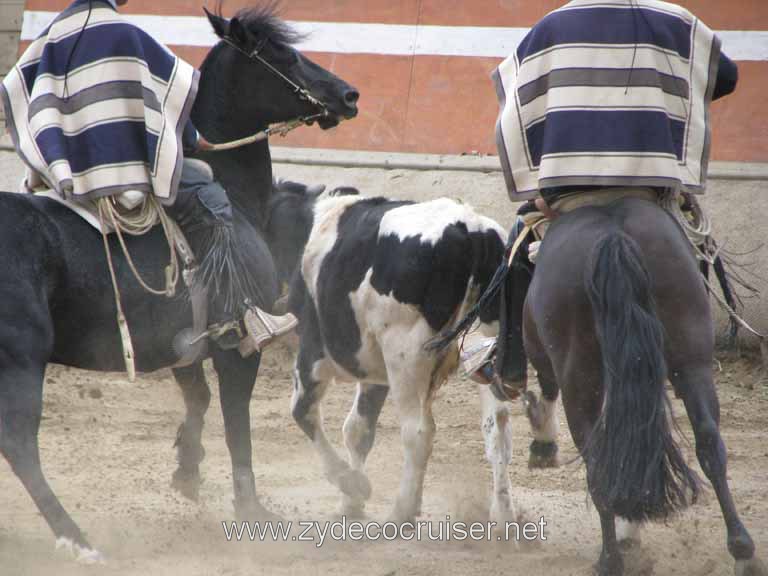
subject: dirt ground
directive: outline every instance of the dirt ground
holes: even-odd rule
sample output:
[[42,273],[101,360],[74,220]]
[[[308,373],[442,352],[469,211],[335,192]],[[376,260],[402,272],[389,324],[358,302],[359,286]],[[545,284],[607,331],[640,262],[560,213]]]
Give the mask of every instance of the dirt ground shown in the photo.
[[[545,519],[547,540],[535,544],[436,542],[327,542],[320,548],[309,542],[227,542],[221,522],[233,520],[231,474],[214,374],[209,374],[214,396],[203,433],[207,456],[202,466],[204,480],[198,504],[173,493],[169,482],[176,465],[173,444],[178,424],[183,417],[183,401],[168,371],[142,377],[132,385],[122,374],[96,374],[51,365],[46,376],[44,418],[40,435],[43,466],[52,486],[91,541],[108,558],[105,566],[79,566],[54,551],[54,540],[41,516],[5,462],[0,460],[0,576],[130,576],[212,576],[344,574],[374,576],[483,574],[588,575],[599,552],[600,536],[597,515],[587,501],[583,468],[577,461],[556,469],[528,471],[527,458],[530,435],[520,404],[514,405],[514,462],[511,468],[513,496],[525,520]],[[265,356],[252,401],[252,433],[257,488],[269,507],[291,521],[337,519],[338,491],[325,481],[310,443],[293,422],[289,414],[291,354],[287,349],[272,349]],[[457,376],[442,388],[434,409],[438,430],[425,484],[424,511],[426,519],[483,520],[491,477],[483,451],[479,404],[475,385]],[[768,389],[754,360],[723,358],[715,367],[722,412],[722,430],[730,457],[729,478],[737,505],[764,558],[768,556],[768,443]],[[665,525],[652,525],[643,532],[643,544],[626,559],[628,575],[732,575],[734,566],[725,548],[725,530],[714,494],[710,489],[700,503]],[[477,208],[508,224],[513,210],[503,197],[497,175],[279,167],[278,174],[316,182],[357,185],[369,193],[426,198],[445,194],[470,198]],[[374,491],[367,510],[371,520],[384,521],[394,499],[401,467],[401,452],[396,413],[389,403],[385,406],[367,469]],[[341,451],[341,425],[352,401],[353,387],[341,384],[331,388],[324,405],[328,435]],[[577,456],[561,415],[561,460],[571,461]],[[674,401],[675,412],[687,439],[693,439],[681,403]],[[684,451],[694,463],[693,449],[687,445]]]

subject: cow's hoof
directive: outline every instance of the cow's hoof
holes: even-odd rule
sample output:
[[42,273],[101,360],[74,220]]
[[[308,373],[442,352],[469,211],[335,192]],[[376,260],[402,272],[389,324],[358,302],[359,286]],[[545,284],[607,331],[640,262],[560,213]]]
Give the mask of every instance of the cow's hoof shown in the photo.
[[558,451],[558,446],[556,442],[543,442],[535,440],[530,445],[528,465],[529,469],[544,468],[554,468],[559,466]]
[[178,468],[173,474],[171,483],[171,487],[186,498],[194,502],[198,502],[199,498],[199,493],[201,482],[199,472],[189,472]]
[[358,470],[349,469],[340,474],[338,478],[338,487],[344,494],[353,499],[358,500],[366,500],[370,498],[372,491],[371,484],[366,475]]
[[768,569],[763,561],[755,555],[750,560],[737,560],[735,564],[735,576],[768,576]]
[[85,565],[102,565],[106,564],[105,558],[99,551],[86,546],[82,546],[67,538],[61,537],[56,540],[55,546],[57,551],[63,551],[65,554],[78,563]]

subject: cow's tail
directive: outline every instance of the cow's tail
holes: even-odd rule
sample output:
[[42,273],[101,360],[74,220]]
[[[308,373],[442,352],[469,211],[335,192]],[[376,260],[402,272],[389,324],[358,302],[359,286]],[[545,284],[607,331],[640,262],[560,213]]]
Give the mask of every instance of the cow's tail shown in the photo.
[[590,489],[606,508],[623,517],[633,521],[665,517],[695,499],[699,486],[698,479],[688,466],[673,437],[670,419],[670,405],[665,390],[667,370],[664,352],[663,327],[658,317],[647,270],[638,246],[626,233],[616,229],[597,242],[585,279],[585,287],[591,304],[602,357],[603,387],[603,404],[600,416],[582,452],[586,463]]
[[[445,328],[425,343],[424,348],[427,352],[438,353],[442,352],[456,339],[467,334],[484,311],[494,306],[498,307],[501,289],[504,285],[510,271],[510,254],[514,244],[518,243],[519,234],[510,234],[506,244],[501,251],[498,245],[484,251],[485,264],[481,267],[486,271],[476,280],[479,285],[485,288],[477,301],[459,321]],[[489,273],[496,266],[493,276]]]
[[425,343],[424,348],[427,352],[439,353],[444,350],[455,340],[468,332],[484,310],[499,296],[500,290],[509,272],[509,267],[506,257],[496,270],[487,287],[474,306],[454,325],[441,331]]

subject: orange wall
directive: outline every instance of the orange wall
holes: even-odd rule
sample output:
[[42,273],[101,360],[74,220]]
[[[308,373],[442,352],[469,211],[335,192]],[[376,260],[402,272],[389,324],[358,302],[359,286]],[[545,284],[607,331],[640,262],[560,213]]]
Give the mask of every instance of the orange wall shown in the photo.
[[[311,53],[310,57],[357,87],[361,91],[360,117],[332,131],[302,130],[293,133],[279,144],[311,147],[449,154],[476,152],[496,154],[493,133],[498,106],[489,75],[499,62],[499,58]],[[547,12],[564,4],[563,0],[325,0],[283,0],[282,14],[286,19],[337,22],[359,22],[456,26],[529,26]],[[740,78],[736,93],[712,105],[713,160],[768,162],[768,61],[739,62]],[[768,30],[768,0],[679,0],[713,29],[728,30]],[[136,14],[201,15],[200,0],[130,0],[123,10]],[[65,0],[27,0],[27,10],[60,10],[69,3]],[[173,46],[174,51],[196,65],[201,62],[208,49]],[[226,15],[251,4],[250,0],[226,0]]]

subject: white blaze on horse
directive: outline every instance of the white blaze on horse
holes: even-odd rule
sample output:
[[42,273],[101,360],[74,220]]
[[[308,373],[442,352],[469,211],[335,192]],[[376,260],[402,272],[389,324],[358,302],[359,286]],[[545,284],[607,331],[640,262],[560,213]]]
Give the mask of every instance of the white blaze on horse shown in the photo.
[[[327,478],[342,491],[342,513],[360,514],[372,490],[363,468],[373,444],[378,415],[391,388],[400,417],[404,457],[401,485],[390,519],[400,522],[412,521],[421,511],[423,482],[436,428],[431,408],[437,390],[458,367],[459,350],[456,342],[437,355],[424,350],[428,342],[472,308],[491,282],[505,251],[506,234],[500,225],[463,204],[447,199],[418,203],[359,197],[353,189],[318,196],[285,186],[273,198],[267,235],[274,253],[299,255],[302,250],[285,246],[291,242],[307,243],[292,283],[288,308],[300,318],[300,345],[294,375],[293,416],[320,454]],[[480,386],[487,457],[493,468],[492,518],[502,522],[514,518],[507,467],[511,458],[511,430],[509,404],[496,398],[488,386]],[[333,380],[358,382],[356,398],[342,429],[350,460],[343,459],[326,439],[321,410],[321,400]],[[480,327],[486,334],[497,334],[498,302],[493,302],[480,313]]]

